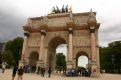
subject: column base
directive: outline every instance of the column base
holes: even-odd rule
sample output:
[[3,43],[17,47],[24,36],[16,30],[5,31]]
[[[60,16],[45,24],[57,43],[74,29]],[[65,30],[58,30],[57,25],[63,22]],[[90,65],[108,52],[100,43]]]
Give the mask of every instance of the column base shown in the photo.
[[97,61],[91,61],[91,77],[99,77],[100,75],[99,69],[97,68],[99,68],[96,62]]
[[24,60],[20,60],[19,63],[19,67],[22,66],[24,66],[27,62]]
[[44,62],[42,60],[38,60],[40,61],[37,61],[37,67],[40,66],[41,67],[45,67]]
[[74,64],[73,61],[67,61],[67,69],[69,69],[74,68]]

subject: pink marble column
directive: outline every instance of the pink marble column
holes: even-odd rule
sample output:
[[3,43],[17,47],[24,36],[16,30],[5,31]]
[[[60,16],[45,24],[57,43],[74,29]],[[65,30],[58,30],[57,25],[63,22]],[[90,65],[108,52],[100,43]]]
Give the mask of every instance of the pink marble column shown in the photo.
[[95,29],[92,29],[90,30],[91,34],[91,45],[92,57],[92,61],[96,61],[96,46],[95,33]]
[[71,28],[69,28],[69,40],[68,47],[67,60],[67,68],[73,68],[74,67],[73,62],[73,29]]
[[92,50],[91,59],[91,76],[93,77],[97,77],[97,73],[98,75],[97,70],[97,60],[96,55],[97,57],[96,50],[96,46],[95,33],[95,28],[93,27],[92,26],[90,30],[91,34],[91,52]]
[[22,51],[21,60],[25,60],[27,57],[27,51],[26,53],[27,49],[27,42],[28,44],[27,39],[29,35],[30,37],[29,32],[25,31],[27,32],[24,32],[24,36],[25,34],[24,38]]
[[27,36],[24,36],[24,39],[22,51],[21,60],[25,60],[25,54],[27,53],[25,53],[27,41]]
[[68,61],[72,61],[72,57],[73,55],[72,56],[73,52],[73,48],[72,41],[73,43],[72,37],[72,33],[69,33],[69,40],[68,53]]
[[43,57],[44,51],[44,43],[45,33],[46,35],[45,30],[41,30],[41,35],[40,46],[39,55],[39,59],[41,62]]

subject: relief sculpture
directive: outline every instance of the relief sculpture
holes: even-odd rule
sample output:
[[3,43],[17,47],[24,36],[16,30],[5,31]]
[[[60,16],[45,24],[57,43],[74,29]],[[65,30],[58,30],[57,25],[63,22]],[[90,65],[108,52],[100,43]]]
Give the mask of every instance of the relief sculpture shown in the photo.
[[89,38],[83,37],[74,37],[73,40],[73,45],[76,46],[86,46],[90,44],[90,42]]

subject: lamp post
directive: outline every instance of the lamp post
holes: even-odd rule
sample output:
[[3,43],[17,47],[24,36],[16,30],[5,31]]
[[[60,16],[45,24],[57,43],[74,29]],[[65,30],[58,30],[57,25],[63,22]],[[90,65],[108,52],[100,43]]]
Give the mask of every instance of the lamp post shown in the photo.
[[114,62],[115,60],[115,56],[113,55],[112,54],[111,59],[113,67],[113,74],[115,71],[115,66]]

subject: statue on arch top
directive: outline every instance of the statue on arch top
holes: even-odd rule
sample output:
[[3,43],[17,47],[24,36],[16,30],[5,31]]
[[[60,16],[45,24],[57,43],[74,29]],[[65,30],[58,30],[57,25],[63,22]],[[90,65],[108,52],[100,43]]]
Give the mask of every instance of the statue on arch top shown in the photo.
[[90,11],[90,17],[95,17],[95,14],[92,12],[92,8]]
[[65,8],[65,12],[68,12],[68,4]]
[[55,7],[53,7],[51,11],[52,14],[54,14],[56,10],[55,11]]
[[68,8],[68,12],[71,12],[72,14],[72,6],[71,6]]
[[47,24],[48,20],[47,16],[46,15],[43,17],[42,24]]

